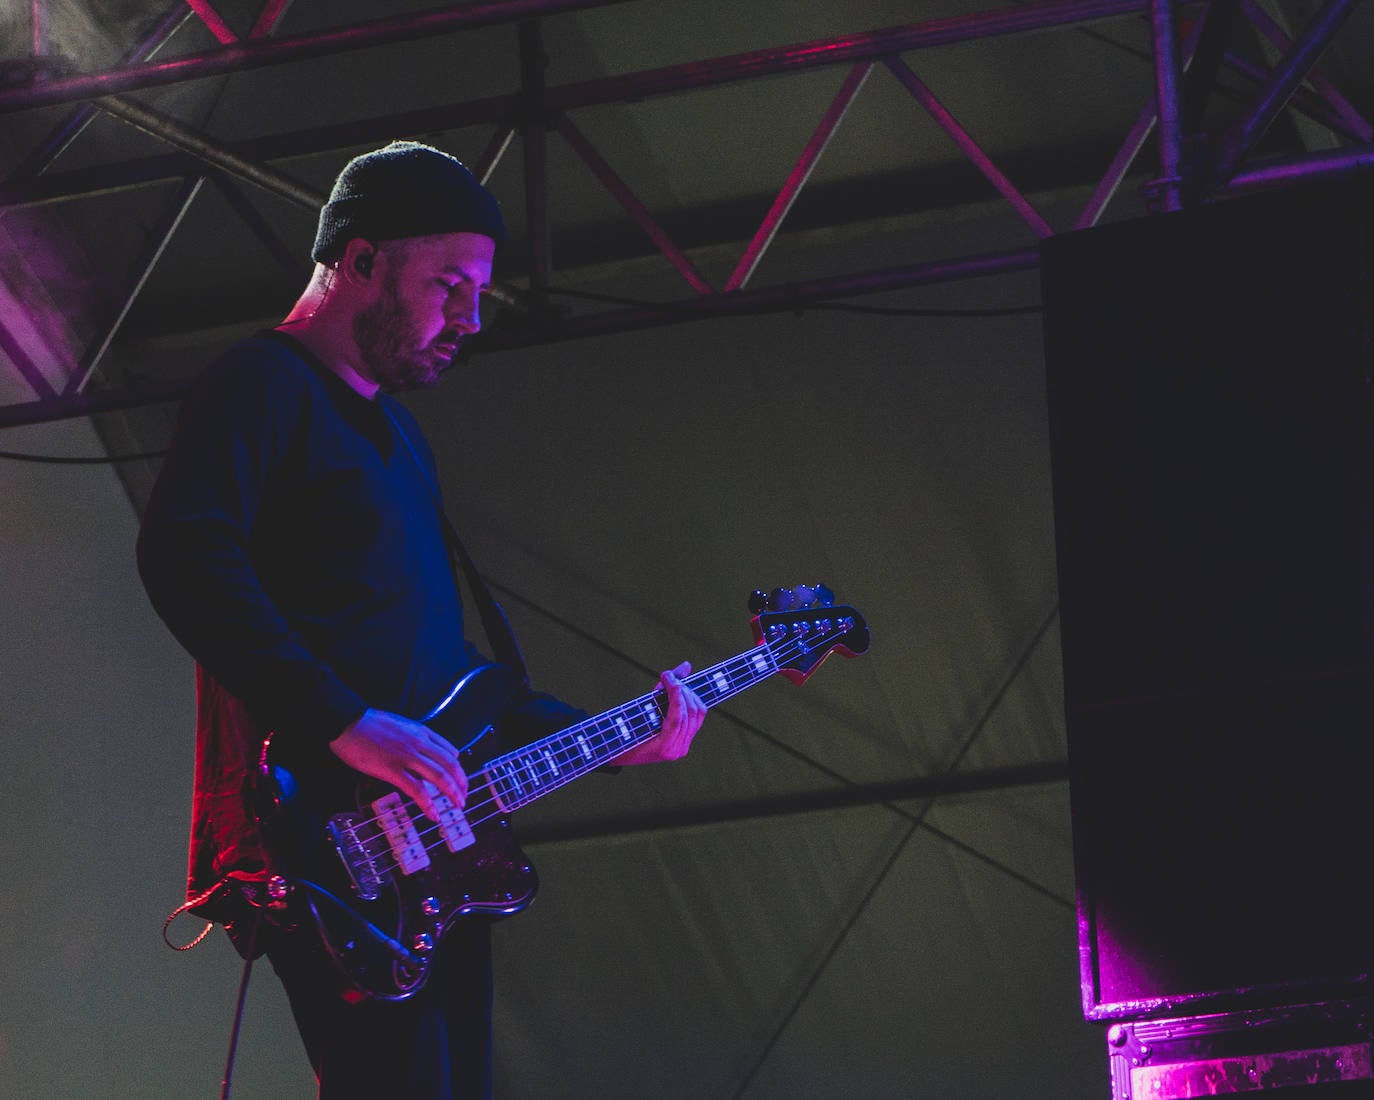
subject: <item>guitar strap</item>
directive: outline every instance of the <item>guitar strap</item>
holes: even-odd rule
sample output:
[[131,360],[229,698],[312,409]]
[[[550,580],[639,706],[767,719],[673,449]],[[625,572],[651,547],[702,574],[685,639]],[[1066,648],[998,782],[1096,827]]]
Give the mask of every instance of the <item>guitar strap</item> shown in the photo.
[[446,541],[461,567],[469,589],[472,594],[488,640],[496,659],[517,673],[525,690],[529,688],[530,682],[525,663],[504,611],[495,600],[445,511],[437,488],[408,435],[392,412],[379,397],[378,402],[416,465],[438,513]]

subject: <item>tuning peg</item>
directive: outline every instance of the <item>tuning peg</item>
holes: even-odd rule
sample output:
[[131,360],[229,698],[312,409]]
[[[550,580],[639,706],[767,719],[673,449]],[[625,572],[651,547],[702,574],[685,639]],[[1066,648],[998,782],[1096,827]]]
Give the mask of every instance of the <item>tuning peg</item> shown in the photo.
[[816,584],[813,589],[816,602],[825,607],[832,607],[835,603],[835,593],[824,584]]
[[796,605],[796,597],[791,589],[780,587],[772,590],[768,597],[768,606],[770,610],[777,612],[792,610]]
[[748,606],[750,611],[754,614],[760,614],[768,609],[768,594],[762,590],[756,589],[750,595],[748,599]]

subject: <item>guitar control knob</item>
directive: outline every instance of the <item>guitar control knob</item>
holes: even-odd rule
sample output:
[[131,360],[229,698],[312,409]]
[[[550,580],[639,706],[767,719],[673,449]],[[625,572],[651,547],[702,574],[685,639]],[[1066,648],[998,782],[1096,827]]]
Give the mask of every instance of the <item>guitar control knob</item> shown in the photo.
[[267,880],[266,891],[268,898],[267,907],[277,909],[284,907],[291,889],[290,883],[281,875],[273,875]]
[[420,933],[415,936],[412,942],[412,950],[418,954],[427,954],[433,951],[435,944],[433,936],[427,933]]
[[816,584],[813,589],[816,601],[822,606],[827,607],[832,607],[835,603],[835,593],[824,584]]
[[756,589],[750,595],[748,601],[748,607],[751,613],[758,615],[768,609],[768,594],[762,590]]
[[420,907],[422,912],[427,916],[433,917],[439,915],[441,911],[441,905],[439,899],[433,896],[427,896],[422,901]]

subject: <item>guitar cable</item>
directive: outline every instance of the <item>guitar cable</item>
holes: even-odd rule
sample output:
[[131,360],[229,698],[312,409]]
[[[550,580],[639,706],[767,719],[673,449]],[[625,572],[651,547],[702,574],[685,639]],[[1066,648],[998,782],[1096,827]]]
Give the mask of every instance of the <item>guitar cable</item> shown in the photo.
[[[306,901],[317,924],[323,926],[323,920],[316,909],[315,902],[317,898],[328,902],[360,933],[389,954],[402,965],[414,969],[423,967],[423,960],[409,949],[355,912],[353,908],[326,889],[306,879],[295,878],[292,883],[308,891]],[[338,957],[325,936],[320,937],[332,956]]]
[[229,1100],[233,1072],[237,1049],[245,1008],[247,991],[252,969],[258,936],[264,919],[264,911],[258,908],[246,946],[244,966],[241,976],[231,1028],[231,1033],[221,1085],[220,1100]]

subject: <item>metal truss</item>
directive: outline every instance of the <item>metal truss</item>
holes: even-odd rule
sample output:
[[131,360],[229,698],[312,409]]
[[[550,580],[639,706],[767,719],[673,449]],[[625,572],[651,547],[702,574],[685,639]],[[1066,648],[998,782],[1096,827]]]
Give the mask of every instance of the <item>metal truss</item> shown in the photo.
[[[1070,230],[1096,225],[1154,134],[1160,171],[1147,188],[1155,211],[1176,210],[1240,192],[1351,172],[1374,160],[1371,125],[1313,66],[1358,0],[1329,0],[1294,40],[1253,0],[1048,0],[570,84],[545,87],[541,18],[627,0],[502,0],[462,4],[294,36],[273,34],[288,0],[267,0],[250,33],[240,38],[207,0],[177,3],[119,65],[104,71],[77,74],[44,68],[42,0],[33,0],[33,78],[0,90],[0,115],[64,103],[75,108],[0,187],[0,229],[8,209],[67,202],[126,189],[183,181],[135,268],[123,300],[88,347],[55,383],[0,318],[0,350],[33,392],[33,399],[0,406],[0,427],[73,417],[178,398],[185,385],[96,386],[101,364],[134,300],[207,181],[221,190],[238,216],[281,264],[299,272],[301,262],[277,239],[238,185],[244,183],[313,212],[325,197],[273,165],[289,157],[339,151],[396,136],[485,125],[492,136],[473,169],[486,179],[519,136],[523,150],[528,232],[527,289],[497,288],[520,322],[481,337],[486,351],[728,315],[761,313],[903,288],[1033,269],[1039,264],[1036,246],[827,277],[755,288],[750,281],[853,102],[877,69],[898,82],[1041,241],[1057,232],[918,75],[913,63],[926,50],[982,39],[1069,28],[1125,17],[1148,17],[1153,41],[1155,100],[1145,105]],[[573,120],[578,109],[834,66],[843,70],[842,82],[723,285],[713,286]],[[126,93],[509,22],[519,27],[519,92],[227,144],[131,98]],[[554,135],[566,143],[685,282],[691,294],[675,302],[563,317],[546,307],[551,278],[545,144]],[[89,169],[49,172],[59,155],[78,138],[97,110],[118,118],[166,144],[166,154]],[[1255,166],[1246,160],[1274,119],[1287,108],[1334,136],[1337,147]],[[1196,120],[1223,67],[1253,84],[1253,96],[1240,118],[1218,135],[1199,135]],[[1226,32],[1242,17],[1273,45],[1277,60],[1267,70],[1226,51]],[[156,54],[189,18],[201,19],[221,44],[216,48],[170,59]],[[1181,12],[1191,18],[1187,35],[1180,35]]]

